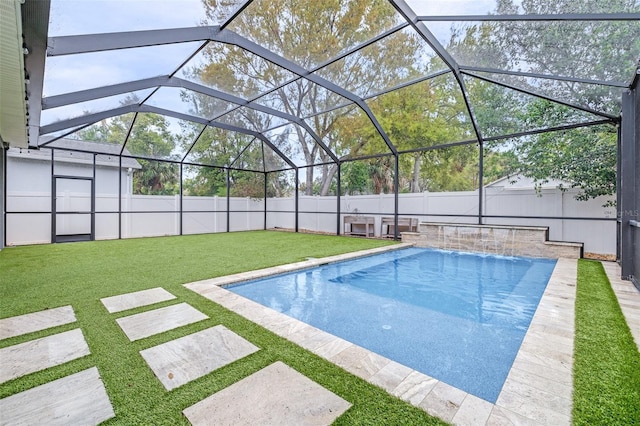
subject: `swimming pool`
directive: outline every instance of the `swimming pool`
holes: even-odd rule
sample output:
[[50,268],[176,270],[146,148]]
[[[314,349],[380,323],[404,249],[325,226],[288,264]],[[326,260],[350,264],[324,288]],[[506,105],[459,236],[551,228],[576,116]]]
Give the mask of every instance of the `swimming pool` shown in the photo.
[[226,288],[231,291],[319,328],[491,402],[495,402],[501,389],[554,267],[556,260],[480,255],[429,249],[411,248],[243,283]]

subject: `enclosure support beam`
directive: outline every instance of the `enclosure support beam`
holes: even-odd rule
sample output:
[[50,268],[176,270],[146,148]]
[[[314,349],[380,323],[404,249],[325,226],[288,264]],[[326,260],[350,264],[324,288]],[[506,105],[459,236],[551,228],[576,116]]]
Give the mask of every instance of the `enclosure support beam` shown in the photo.
[[8,146],[4,147],[4,143],[0,137],[0,153],[1,157],[0,162],[0,166],[2,169],[0,172],[0,176],[2,179],[2,184],[0,187],[2,190],[2,194],[0,198],[0,212],[2,215],[2,222],[0,232],[1,237],[0,242],[0,250],[7,246],[7,237],[6,233],[7,227],[7,214],[6,210],[7,200],[7,166]]
[[560,13],[558,14],[518,14],[464,15],[421,16],[416,17],[420,21],[432,21],[449,22],[453,21],[468,22],[490,22],[505,21],[509,22],[524,21],[544,22],[553,21],[634,21],[640,20],[640,13]]
[[235,33],[228,30],[224,30],[219,32],[212,40],[232,44],[242,48],[294,73],[299,75],[320,86],[336,93],[353,102],[360,107],[372,123],[388,147],[391,152],[396,152],[395,146],[391,142],[388,136],[379,123],[363,99],[348,91],[342,87],[335,84],[281,56]]
[[[616,156],[617,160],[616,165],[616,207],[620,209],[621,203],[621,195],[622,191],[620,189],[619,191],[621,179],[621,165],[622,151],[621,147],[622,133],[622,123],[617,128],[617,149]],[[616,261],[621,264],[621,219],[619,214],[616,214]]]
[[[457,62],[440,43],[437,38],[415,15],[412,9],[406,4],[404,0],[393,0],[392,3],[424,40],[436,53],[451,70],[460,88],[465,105],[469,115],[474,132],[477,138],[480,152],[479,163],[479,179],[478,202],[478,223],[482,225],[483,204],[482,200],[483,194],[482,182],[483,154],[484,145],[482,133],[479,126],[470,102],[468,93],[463,75]],[[397,214],[396,216],[396,231],[397,229]]]
[[295,233],[299,232],[299,170],[296,166],[295,171],[295,220],[294,218],[295,224]]
[[[96,213],[96,170],[96,163],[97,155],[95,152],[93,155],[92,173],[91,188],[91,233],[90,240],[93,241],[95,240],[95,235]],[[120,175],[121,170],[119,170]]]
[[226,232],[230,232],[230,169],[227,168],[226,171]]
[[519,71],[503,70],[492,68],[466,66],[460,65],[460,71],[481,72],[493,74],[518,76],[528,78],[546,79],[550,80],[567,81],[577,83],[594,84],[615,87],[624,88],[629,87],[627,83],[615,81],[610,81],[587,79],[575,77],[571,77],[556,75],[536,73]]
[[398,225],[399,203],[399,155],[396,153],[394,156],[394,165],[395,169],[394,178],[394,240],[398,240],[399,235],[398,234]]
[[51,241],[52,245],[55,241],[56,227],[56,217],[55,213],[56,205],[56,196],[57,192],[56,188],[55,169],[54,163],[55,159],[54,149],[51,149]]
[[622,94],[622,118],[621,127],[620,156],[618,160],[620,164],[620,174],[618,178],[619,203],[618,210],[618,218],[620,226],[620,261],[622,272],[622,278],[630,280],[639,288],[638,269],[640,265],[640,228],[636,227],[640,219],[640,174],[637,170],[640,166],[640,123],[637,118],[640,111],[640,92],[639,88],[640,74],[637,74],[631,89]]
[[483,224],[484,194],[483,182],[484,162],[484,147],[480,143],[479,148],[478,183],[478,224],[481,225]]
[[76,54],[151,46],[175,43],[182,43],[214,39],[220,31],[220,26],[200,26],[196,27],[122,32],[48,37],[48,47],[46,52],[48,57]]
[[179,190],[179,235],[183,235],[183,165],[181,162],[179,171],[180,175]]
[[[148,46],[180,42],[210,40],[235,45],[244,49],[280,66],[325,88],[333,91],[357,104],[366,114],[391,151],[395,153],[395,148],[371,111],[361,98],[339,86],[334,84],[263,47],[239,35],[228,30],[223,30],[218,26],[210,26],[164,30],[157,30],[85,35],[55,37],[49,38],[47,56],[54,56]],[[191,118],[185,118],[198,122],[200,121]]]
[[120,154],[119,158],[118,189],[118,239],[122,239],[122,157]]
[[[232,103],[238,107],[243,106],[285,119],[304,128],[314,140],[334,161],[339,161],[332,151],[326,146],[322,140],[308,124],[300,118],[223,92],[209,87],[173,76],[167,75],[107,86],[43,98],[43,109],[48,109],[125,93],[152,88],[167,87],[183,88]],[[180,118],[217,127],[212,123],[219,117],[231,111],[226,111],[209,122],[198,117],[185,115]],[[197,137],[183,158],[185,159],[197,141]],[[55,124],[67,122],[64,120]],[[47,133],[49,128],[45,127]],[[200,134],[204,132],[205,127]]]
[[267,230],[267,192],[268,172],[263,173],[264,183],[264,221],[263,230]]
[[228,16],[222,24],[221,22],[220,28],[223,29],[228,25],[247,8],[253,1],[254,0],[244,0],[244,3],[237,8],[229,17]]
[[335,165],[337,165],[337,230],[336,235],[340,236],[341,232],[341,194],[341,163],[339,162]]
[[545,95],[527,90],[484,76],[469,72],[462,72],[466,75],[510,89],[528,95],[536,97],[575,109],[612,120],[616,120],[619,118],[613,115],[601,112],[564,101]]

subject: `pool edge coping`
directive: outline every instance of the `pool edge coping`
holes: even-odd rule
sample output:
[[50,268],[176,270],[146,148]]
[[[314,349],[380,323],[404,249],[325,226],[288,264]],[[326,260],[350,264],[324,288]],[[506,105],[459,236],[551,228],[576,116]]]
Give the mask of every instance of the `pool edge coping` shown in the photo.
[[414,247],[414,243],[400,243],[396,244],[369,249],[346,253],[320,258],[307,258],[307,260],[281,265],[228,275],[182,284],[191,290],[190,286],[197,287],[215,285],[215,286],[224,287],[242,282],[263,278],[270,276],[303,270],[338,262],[360,258],[391,251]]
[[300,270],[410,247],[414,244],[399,244],[303,261],[184,284],[185,287],[329,361],[363,379],[445,421],[465,425],[506,424],[571,424],[573,347],[575,291],[577,279],[577,259],[558,259],[508,376],[495,404],[489,402],[338,337],[231,292],[223,287],[237,283]]

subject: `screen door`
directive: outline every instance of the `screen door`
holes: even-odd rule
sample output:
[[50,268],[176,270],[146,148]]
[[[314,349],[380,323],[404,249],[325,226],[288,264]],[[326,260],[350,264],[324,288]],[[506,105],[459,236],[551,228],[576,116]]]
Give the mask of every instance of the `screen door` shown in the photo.
[[94,187],[92,178],[84,177],[68,177],[54,176],[53,191],[55,198],[53,203],[52,234],[53,242],[89,241],[95,239],[95,223],[93,211],[94,199]]

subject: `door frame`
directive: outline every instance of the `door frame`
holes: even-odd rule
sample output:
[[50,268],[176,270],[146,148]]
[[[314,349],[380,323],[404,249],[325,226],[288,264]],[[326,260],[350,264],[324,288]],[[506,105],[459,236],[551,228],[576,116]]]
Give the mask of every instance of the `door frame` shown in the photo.
[[[51,210],[51,243],[84,241],[95,241],[95,181],[93,177],[84,176],[52,175]],[[57,208],[57,183],[58,179],[69,180],[81,180],[90,182],[90,211],[68,211],[60,212]],[[57,234],[57,219],[58,215],[90,215],[90,233],[63,235]]]

